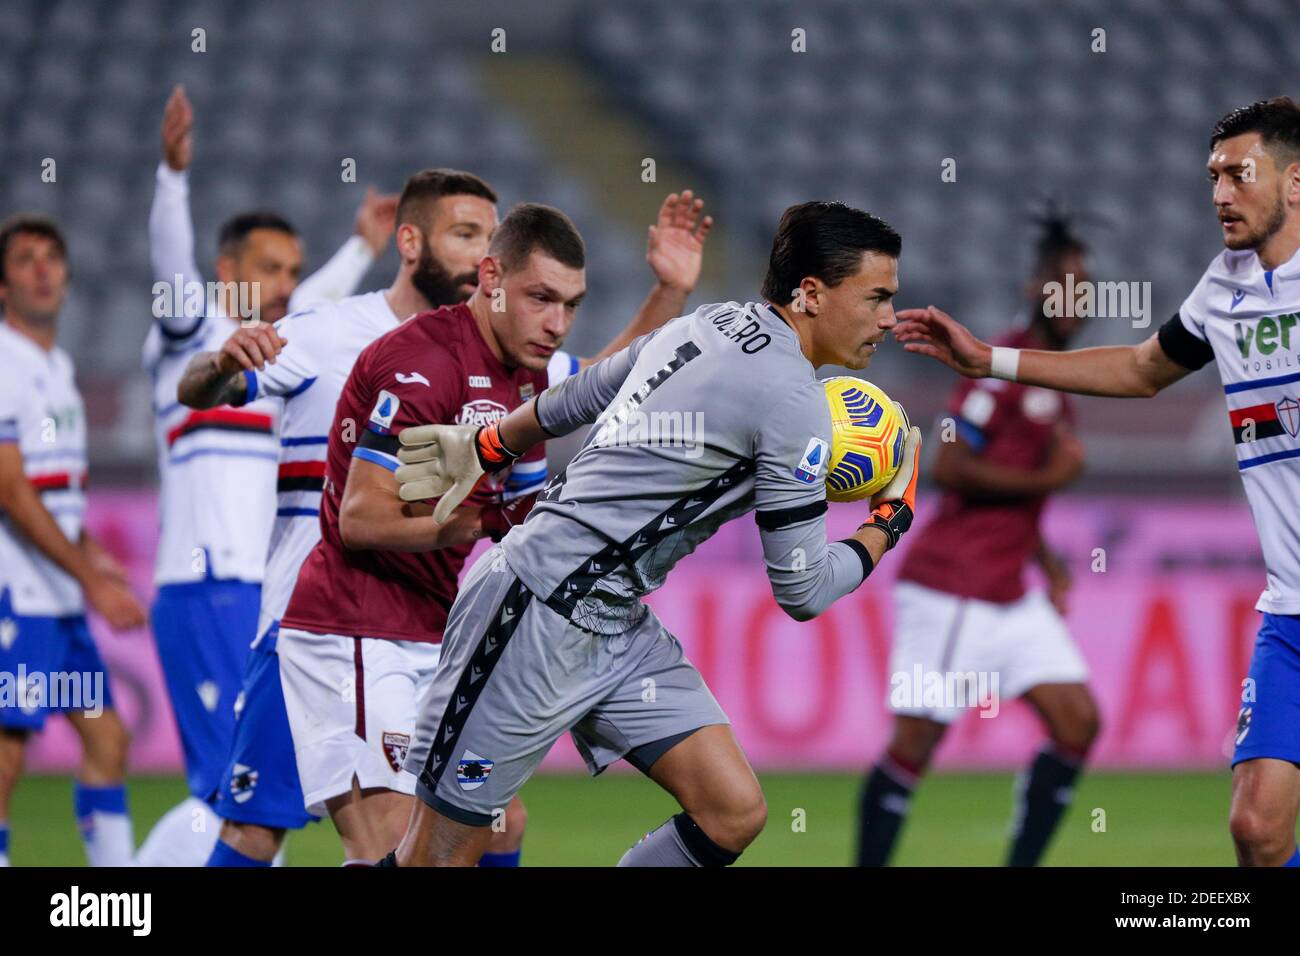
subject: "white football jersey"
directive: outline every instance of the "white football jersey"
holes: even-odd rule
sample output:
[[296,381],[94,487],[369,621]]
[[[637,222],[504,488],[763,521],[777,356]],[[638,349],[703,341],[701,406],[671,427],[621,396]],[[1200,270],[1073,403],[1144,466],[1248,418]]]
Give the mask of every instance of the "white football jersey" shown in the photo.
[[147,335],[142,360],[151,377],[160,480],[159,506],[160,536],[155,567],[156,585],[215,579],[261,582],[274,513],[274,492],[279,451],[277,439],[280,402],[264,399],[236,408],[228,406],[196,411],[177,402],[177,385],[188,363],[197,353],[218,350],[240,323],[217,313],[192,320],[190,328],[178,333],[156,322]]
[[[48,352],[6,323],[0,322],[0,442],[18,444],[27,480],[38,490],[42,502],[71,542],[80,540],[83,524],[87,465],[85,407],[75,383],[73,363],[68,355],[57,347]],[[0,591],[8,589],[14,612],[26,616],[68,616],[85,611],[80,585],[36,548],[0,510]]]
[[[371,342],[400,325],[382,290],[320,305],[289,315],[276,326],[287,343],[274,364],[256,373],[247,373],[249,399],[278,396],[284,399],[280,431],[280,455],[277,505],[264,578],[257,641],[285,614],[300,569],[320,538],[319,514],[329,434],[338,401],[357,357]],[[548,371],[552,384],[577,370],[578,360],[558,350],[552,357]],[[542,488],[546,480],[545,471],[510,483],[510,491],[523,495]]]
[[1255,251],[1226,250],[1214,260],[1178,312],[1184,328],[1212,347],[1224,389],[1237,450],[1238,466],[1259,536],[1267,573],[1267,585],[1256,606],[1259,611],[1287,615],[1300,614],[1300,511],[1294,503],[1300,492],[1300,252],[1275,270],[1265,270]]
[[273,518],[257,635],[258,639],[284,614],[301,566],[320,537],[319,512],[328,438],[335,408],[356,358],[368,344],[400,324],[381,290],[320,304],[288,316],[275,325],[287,343],[274,362],[258,372],[246,372],[249,400],[277,397],[283,399],[278,455],[278,479],[268,499],[272,505]]
[[[155,295],[168,294],[169,306],[158,310],[144,346],[143,362],[151,377],[160,478],[160,536],[154,578],[158,585],[213,579],[261,582],[275,512],[274,493],[280,448],[276,439],[280,402],[272,399],[208,410],[190,410],[177,402],[177,385],[189,361],[200,352],[218,350],[240,324],[221,313],[196,264],[187,174],[159,163],[149,221],[150,258],[156,280]],[[363,239],[353,235],[326,264],[299,284],[290,298],[291,311],[320,299],[339,298],[352,292],[374,258]]]

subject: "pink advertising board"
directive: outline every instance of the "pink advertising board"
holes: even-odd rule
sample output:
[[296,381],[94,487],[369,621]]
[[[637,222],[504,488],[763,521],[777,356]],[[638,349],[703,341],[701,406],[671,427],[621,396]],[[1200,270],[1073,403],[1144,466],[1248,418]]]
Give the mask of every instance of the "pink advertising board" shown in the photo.
[[[1092,687],[1101,704],[1103,728],[1094,762],[1109,767],[1225,767],[1258,614],[1252,609],[1264,579],[1248,508],[1216,500],[1157,505],[1137,498],[1065,499],[1048,510],[1045,534],[1072,564],[1075,580],[1068,620],[1092,671]],[[771,597],[752,520],[732,524],[682,562],[650,603],[683,644],[730,716],[750,759],[760,768],[861,768],[881,749],[887,734],[888,653],[892,618],[890,559],[862,588],[815,621],[799,624],[785,617]],[[136,771],[174,771],[180,767],[180,750],[150,633],[117,636],[92,620],[100,648],[114,674],[113,692],[133,734],[131,762]],[[1003,702],[995,719],[965,715],[945,741],[939,764],[956,768],[1018,766],[1042,739],[1034,717],[1021,703]],[[90,527],[110,549],[126,560],[139,593],[148,596],[157,521],[151,492],[91,492]],[[67,769],[77,762],[76,740],[64,721],[54,720],[31,748],[32,770]],[[832,537],[847,536],[860,521],[860,508],[834,504],[829,518]],[[552,769],[581,766],[571,744],[564,738],[547,759]]]

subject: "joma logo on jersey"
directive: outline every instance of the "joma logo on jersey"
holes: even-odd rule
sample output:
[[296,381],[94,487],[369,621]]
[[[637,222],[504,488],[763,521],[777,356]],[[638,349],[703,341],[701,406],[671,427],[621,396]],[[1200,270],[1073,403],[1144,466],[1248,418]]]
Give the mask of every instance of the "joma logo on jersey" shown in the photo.
[[455,424],[468,424],[482,427],[493,424],[506,416],[507,410],[502,404],[488,399],[481,399],[464,404],[456,418]]
[[1235,339],[1243,359],[1250,359],[1252,351],[1257,350],[1260,355],[1268,356],[1275,352],[1279,347],[1285,351],[1291,351],[1291,332],[1300,318],[1300,314],[1290,313],[1274,317],[1268,316],[1262,317],[1254,323],[1238,322],[1234,323]]

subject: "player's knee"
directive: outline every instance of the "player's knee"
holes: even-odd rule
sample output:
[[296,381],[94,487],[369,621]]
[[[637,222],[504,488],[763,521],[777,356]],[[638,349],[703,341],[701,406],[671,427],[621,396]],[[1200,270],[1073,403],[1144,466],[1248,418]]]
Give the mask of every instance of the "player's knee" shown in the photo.
[[255,825],[224,820],[220,832],[221,841],[244,856],[267,862],[271,861],[279,850],[283,839],[284,831]]
[[85,736],[85,758],[93,767],[103,775],[116,778],[125,775],[130,739],[130,735],[122,722],[114,715],[113,719],[106,721],[92,734]]
[[714,815],[709,824],[716,832],[706,829],[712,839],[721,846],[734,852],[740,852],[756,839],[766,824],[768,810],[765,798],[760,788],[756,787],[732,799],[721,813]]
[[21,750],[14,748],[12,754],[6,751],[0,751],[0,793],[9,794],[14,790],[21,775],[23,763]]
[[515,797],[507,806],[505,812],[506,832],[517,837],[521,837],[526,827],[528,818],[527,810],[521,800]]
[[1099,710],[1093,698],[1085,689],[1081,693],[1069,694],[1057,700],[1045,716],[1052,742],[1068,754],[1078,759],[1083,759],[1100,735],[1101,725]]
[[1294,838],[1285,820],[1267,813],[1243,801],[1234,801],[1229,817],[1229,828],[1241,862],[1246,865],[1251,865],[1273,856],[1283,855],[1289,849]]
[[932,722],[921,723],[909,721],[896,723],[893,736],[887,752],[890,757],[911,771],[919,773],[927,767],[942,738],[946,728],[940,724]]
[[1100,735],[1101,725],[1099,713],[1094,704],[1090,701],[1071,712],[1064,723],[1053,736],[1056,742],[1066,749],[1080,756],[1085,756]]
[[890,745],[887,752],[889,757],[910,771],[917,773],[924,771],[928,766],[938,742],[921,739],[911,739],[904,742]]
[[768,815],[768,807],[760,789],[756,795],[756,799],[752,806],[746,811],[744,819],[745,832],[748,837],[746,845],[756,839],[765,826]]

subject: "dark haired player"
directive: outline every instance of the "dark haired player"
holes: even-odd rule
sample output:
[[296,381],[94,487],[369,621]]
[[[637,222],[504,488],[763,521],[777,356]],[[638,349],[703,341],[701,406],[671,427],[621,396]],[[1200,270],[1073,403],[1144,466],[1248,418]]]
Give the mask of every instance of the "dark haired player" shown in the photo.
[[[459,572],[477,537],[498,538],[528,513],[538,488],[522,494],[509,487],[546,468],[542,445],[518,463],[508,480],[483,486],[443,524],[398,497],[396,431],[419,422],[490,424],[550,384],[548,368],[568,332],[585,292],[585,254],[581,236],[563,213],[544,205],[517,205],[500,224],[479,267],[478,287],[465,303],[420,313],[368,346],[357,359],[335,411],[335,422],[356,422],[356,429],[331,428],[321,515],[322,537],[304,563],[281,623],[278,642],[281,676],[306,800],[329,809],[350,860],[376,860],[398,842],[411,812],[413,777],[402,772],[391,781],[366,769],[381,757],[365,738],[377,736],[384,757],[397,766],[406,755],[422,695],[436,670],[445,615],[455,597]],[[341,699],[336,687],[355,680],[356,701]],[[364,785],[368,790],[357,800],[351,791]]]
[[319,271],[300,282],[303,258],[300,239],[292,225],[274,211],[250,211],[233,216],[220,227],[213,283],[206,285],[195,260],[195,239],[189,204],[188,170],[193,156],[193,110],[180,86],[167,101],[162,126],[162,151],[149,218],[150,257],[155,281],[155,319],[143,347],[143,364],[151,379],[160,480],[160,536],[155,564],[156,596],[150,613],[154,636],[183,750],[190,796],[163,816],[141,846],[135,862],[150,866],[199,866],[210,856],[220,824],[209,805],[219,788],[234,730],[234,711],[248,649],[255,637],[266,554],[275,512],[279,403],[269,398],[243,406],[193,410],[176,401],[177,384],[190,358],[198,351],[217,349],[242,323],[279,321],[290,309],[350,294],[390,237],[397,198],[368,194],[357,216],[357,231]]
[[[549,390],[489,427],[429,425],[402,431],[401,496],[410,501],[440,496],[433,519],[444,521],[480,478],[547,438],[595,423],[582,450],[548,485],[528,517],[473,566],[446,620],[442,661],[422,710],[406,767],[419,774],[418,801],[405,835],[386,865],[472,865],[487,844],[495,810],[511,801],[559,736],[569,730],[593,774],[624,758],[676,797],[683,811],[649,834],[622,857],[624,866],[722,866],[734,862],[765,824],[764,795],[721,709],[678,643],[640,598],[659,587],[676,562],[728,521],[754,511],[776,600],[796,620],[809,620],[858,586],[911,523],[920,433],[911,428],[900,474],[875,502],[867,523],[846,541],[826,541],[824,469],[831,436],[830,411],[816,368],[827,363],[863,369],[893,323],[900,238],[884,221],[839,203],[812,202],[787,209],[775,238],[762,302],[706,305]],[[703,413],[706,442],[674,441],[652,422]]]
[[1212,361],[1217,361],[1237,449],[1237,463],[1259,533],[1268,583],[1256,606],[1263,616],[1244,689],[1236,736],[1230,828],[1240,864],[1300,866],[1295,830],[1300,804],[1300,514],[1293,503],[1300,488],[1300,420],[1296,413],[1300,373],[1300,105],[1283,96],[1240,108],[1223,117],[1212,132],[1207,167],[1225,250],[1215,258],[1176,315],[1141,345],[1060,352],[989,346],[935,307],[902,312],[896,334],[907,350],[934,357],[969,378],[987,377],[1084,394],[1121,397],[1148,397]]
[[[910,677],[917,667],[927,676],[997,673],[1000,699],[1022,697],[1040,716],[1051,738],[1018,782],[1009,865],[1029,866],[1038,862],[1070,799],[1079,772],[1098,731],[1097,707],[1085,684],[1087,668],[1062,619],[1070,581],[1067,568],[1041,537],[1039,523],[1048,495],[1072,483],[1084,462],[1081,447],[1070,431],[1072,412],[1064,396],[1054,391],[994,380],[965,381],[955,391],[947,409],[955,420],[955,437],[940,444],[931,476],[946,493],[934,519],[916,533],[901,566],[895,592],[897,615],[890,674]],[[857,865],[884,866],[895,844],[915,786],[951,723],[967,709],[986,704],[949,679],[942,683],[963,693],[962,700],[913,700],[897,691],[915,684],[907,679],[890,693],[889,707],[895,713],[891,742],[867,779],[861,800]],[[1060,215],[1049,212],[1037,249],[1035,269],[1025,289],[1026,323],[998,341],[1003,347],[1064,349],[1080,324],[1072,312],[1050,316],[1047,305],[1050,283],[1086,282],[1085,245]],[[1021,577],[1031,560],[1040,564],[1049,581],[1049,594],[1027,590]]]
[[142,627],[146,616],[127,586],[125,570],[84,530],[87,419],[70,357],[56,345],[58,317],[70,283],[65,236],[54,222],[42,216],[19,215],[0,223],[0,441],[0,672],[11,686],[0,698],[0,867],[9,865],[8,805],[22,772],[27,742],[53,712],[65,714],[81,741],[82,759],[73,782],[74,810],[90,866],[126,866],[134,849],[124,778],[129,737],[113,704],[109,676],[87,626],[86,607],[96,610],[118,631]]
[[[478,268],[497,225],[496,194],[480,177],[455,170],[431,169],[414,174],[405,185],[397,209],[398,274],[387,290],[360,295],[290,315],[274,328],[239,329],[218,351],[195,356],[178,388],[181,401],[197,409],[269,396],[283,396],[277,514],[272,536],[257,637],[245,675],[233,745],[216,808],[225,823],[208,865],[256,866],[270,863],[287,829],[301,827],[328,809],[334,817],[368,819],[367,797],[383,803],[394,790],[412,790],[399,761],[405,745],[399,728],[379,726],[379,714],[367,722],[365,740],[350,729],[346,747],[358,741],[368,756],[358,758],[358,787],[327,809],[325,797],[302,791],[281,683],[277,644],[279,626],[301,566],[322,534],[320,516],[328,440],[336,425],[357,439],[366,421],[335,422],[336,404],[358,355],[366,346],[413,315],[463,301],[478,287]],[[633,322],[605,349],[608,353],[679,313],[699,274],[708,219],[698,220],[703,203],[688,191],[667,197],[651,230],[647,259],[658,281]],[[523,828],[522,805],[516,804],[484,861],[487,865],[515,865]],[[545,481],[545,463],[540,457],[517,470],[507,490],[512,494],[529,495]],[[574,373],[583,361],[557,350],[548,361],[549,382]],[[339,691],[365,701],[364,647],[350,686]],[[364,863],[371,858],[348,856],[349,862]]]

